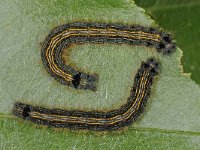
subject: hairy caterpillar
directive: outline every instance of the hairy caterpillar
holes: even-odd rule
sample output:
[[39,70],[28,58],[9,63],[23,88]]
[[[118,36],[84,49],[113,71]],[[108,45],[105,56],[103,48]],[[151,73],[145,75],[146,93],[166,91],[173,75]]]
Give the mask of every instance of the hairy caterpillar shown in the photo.
[[97,43],[97,44],[108,43],[119,44],[140,45],[144,45],[150,47],[154,47],[158,52],[162,52],[164,54],[169,54],[175,49],[175,45],[172,41],[172,37],[168,34],[162,31],[160,31],[154,28],[150,28],[139,26],[128,26],[117,24],[93,23],[76,22],[62,25],[55,28],[51,31],[45,40],[42,49],[41,57],[44,65],[48,73],[55,79],[61,83],[70,86],[74,88],[81,89],[91,90],[96,91],[96,82],[99,77],[95,74],[91,75],[77,70],[68,65],[64,65],[61,55],[64,49],[66,49],[72,44]]

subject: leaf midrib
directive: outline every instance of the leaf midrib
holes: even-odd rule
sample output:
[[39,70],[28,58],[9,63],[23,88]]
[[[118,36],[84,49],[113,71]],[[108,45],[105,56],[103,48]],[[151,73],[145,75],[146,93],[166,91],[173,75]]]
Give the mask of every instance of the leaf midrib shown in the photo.
[[[187,131],[181,130],[169,130],[156,128],[152,128],[138,127],[129,127],[128,130],[137,131],[145,132],[160,133],[172,134],[181,135],[196,136],[200,136],[200,132]],[[5,114],[0,114],[0,118],[1,120],[6,119],[14,120],[16,118],[12,116],[13,115]]]

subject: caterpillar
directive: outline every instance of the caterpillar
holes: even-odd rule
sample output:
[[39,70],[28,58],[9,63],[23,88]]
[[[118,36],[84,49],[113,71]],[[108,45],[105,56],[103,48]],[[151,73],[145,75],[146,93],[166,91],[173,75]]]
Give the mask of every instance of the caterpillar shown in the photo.
[[175,48],[175,44],[172,40],[171,35],[155,28],[150,28],[136,25],[130,26],[119,24],[94,23],[83,22],[73,22],[75,23],[70,23],[59,26],[51,30],[51,31],[43,43],[41,53],[41,57],[45,68],[50,75],[56,80],[62,84],[67,85],[73,88],[78,89],[90,90],[95,91],[97,87],[98,74],[88,74],[77,70],[69,65],[64,64],[61,56],[64,49],[69,49],[70,45],[73,44],[96,43],[97,44],[108,43],[119,44],[140,45],[144,45],[150,47],[154,47],[158,52],[162,52],[164,54],[170,54]]
[[116,130],[129,125],[133,123],[143,111],[145,107],[146,102],[150,95],[150,88],[152,84],[154,78],[158,73],[160,69],[158,62],[152,58],[145,61],[147,62],[142,62],[140,69],[137,71],[131,91],[126,104],[122,106],[118,109],[106,112],[96,111],[88,111],[88,112],[76,110],[71,111],[59,109],[51,109],[25,104],[20,102],[16,102],[14,106],[13,113],[17,116],[26,120],[28,120],[38,124],[49,126],[62,128],[79,129],[84,129],[100,131],[107,130]]
[[[119,24],[93,23],[80,22],[76,22],[74,23],[64,24],[53,29],[46,38],[43,44],[41,52],[41,57],[45,68],[50,75],[56,80],[62,84],[69,86],[76,89],[90,90],[95,91],[97,87],[96,83],[98,79],[98,75],[94,74],[88,74],[80,71],[68,65],[65,65],[61,57],[63,50],[68,48],[72,44],[76,44],[93,43],[97,44],[110,43],[117,44],[140,45],[154,48],[158,53],[162,53],[164,55],[168,55],[175,51],[176,47],[171,35],[155,28],[133,25],[131,26]],[[16,116],[34,123],[54,127],[76,129],[83,129],[99,131],[108,130],[116,130],[132,124],[143,112],[147,101],[150,96],[152,83],[155,76],[157,76],[160,71],[160,65],[155,58],[150,58],[142,63],[135,76],[133,85],[130,92],[130,96],[127,99],[127,103],[123,105],[118,109],[112,110],[106,112],[102,111],[87,111],[73,110],[51,109],[19,102],[15,102],[12,113]]]

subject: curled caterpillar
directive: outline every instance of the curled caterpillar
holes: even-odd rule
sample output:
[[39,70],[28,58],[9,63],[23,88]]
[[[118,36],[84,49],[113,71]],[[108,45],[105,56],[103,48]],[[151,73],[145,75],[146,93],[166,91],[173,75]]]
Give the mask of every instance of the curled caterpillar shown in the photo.
[[171,54],[176,48],[175,44],[172,40],[172,36],[169,34],[155,28],[150,28],[136,25],[130,26],[118,24],[94,23],[79,22],[64,24],[53,29],[46,38],[44,42],[42,47],[41,56],[44,66],[47,71],[54,79],[58,81],[62,84],[78,89],[90,90],[95,91],[97,87],[98,74],[89,74],[79,71],[68,65],[65,65],[63,61],[61,56],[64,49],[68,49],[71,44],[77,44],[92,43],[101,44],[106,43],[121,44],[138,45],[142,45],[150,47],[154,47],[158,52],[165,54]]
[[153,81],[153,78],[159,73],[160,67],[158,63],[155,59],[151,58],[145,62],[142,62],[141,66],[138,70],[136,75],[134,81],[131,91],[126,104],[122,106],[118,109],[106,112],[96,111],[87,111],[71,110],[71,111],[59,109],[51,109],[40,107],[30,105],[19,102],[16,102],[13,109],[13,113],[17,116],[26,120],[28,120],[38,124],[55,127],[75,129],[84,129],[101,131],[104,130],[116,130],[129,125],[133,123],[143,111],[145,107],[146,102],[150,95],[151,86]]

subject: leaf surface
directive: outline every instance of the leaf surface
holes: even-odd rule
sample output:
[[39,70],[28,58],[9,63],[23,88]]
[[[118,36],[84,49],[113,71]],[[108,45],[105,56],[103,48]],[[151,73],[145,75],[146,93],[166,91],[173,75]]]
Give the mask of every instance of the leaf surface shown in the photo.
[[[146,14],[143,9],[136,6],[133,1],[111,0],[99,0],[95,1],[85,0],[62,0],[58,1],[52,0],[34,1],[18,0],[11,0],[9,1],[0,2],[0,39],[0,56],[1,74],[0,78],[1,84],[0,88],[1,92],[0,97],[0,149],[156,149],[198,149],[200,146],[200,91],[199,86],[192,81],[187,74],[183,74],[180,62],[182,55],[182,51],[178,48],[176,52],[170,56],[165,56],[156,53],[153,49],[141,46],[115,45],[109,44],[99,45],[87,44],[74,47],[70,54],[70,59],[77,66],[91,72],[99,73],[100,78],[97,92],[79,91],[61,85],[52,79],[45,71],[40,56],[41,43],[45,38],[50,30],[58,25],[75,21],[85,21],[115,23],[132,24],[138,24],[144,26],[159,26]],[[119,132],[108,132],[104,133],[84,131],[70,131],[66,130],[58,131],[51,128],[44,128],[15,118],[11,113],[12,108],[15,101],[19,101],[51,108],[53,107],[66,109],[103,110],[110,110],[110,108],[117,108],[126,102],[135,74],[141,63],[150,57],[154,57],[158,59],[162,65],[162,69],[156,80],[153,84],[152,93],[147,105],[145,113],[131,126]]]

